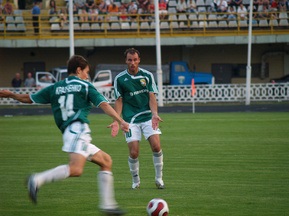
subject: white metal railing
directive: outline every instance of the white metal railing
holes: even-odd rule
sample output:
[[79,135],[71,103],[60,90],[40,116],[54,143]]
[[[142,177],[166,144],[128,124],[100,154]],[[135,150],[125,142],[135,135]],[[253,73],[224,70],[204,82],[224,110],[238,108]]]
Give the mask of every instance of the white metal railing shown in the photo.
[[[246,95],[246,84],[217,84],[213,85],[196,85],[196,93],[192,99],[191,92],[191,85],[171,85],[163,86],[163,94],[164,104],[175,103],[191,103],[193,99],[196,102],[241,102],[245,101]],[[289,83],[266,83],[262,84],[251,84],[250,99],[252,101],[289,101]],[[114,96],[113,87],[108,87],[99,91],[112,103],[115,101]],[[0,88],[2,89],[6,89],[23,94],[29,93],[34,93],[39,90],[36,88]],[[13,105],[18,104],[15,100],[6,98],[0,98],[0,105]]]

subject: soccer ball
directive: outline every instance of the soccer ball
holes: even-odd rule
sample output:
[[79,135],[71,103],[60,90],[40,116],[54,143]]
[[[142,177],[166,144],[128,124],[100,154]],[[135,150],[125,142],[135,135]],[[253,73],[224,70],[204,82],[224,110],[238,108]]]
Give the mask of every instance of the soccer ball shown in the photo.
[[169,210],[167,202],[164,200],[159,198],[155,198],[151,200],[150,200],[148,204],[146,209],[148,214],[148,216],[167,216],[169,212]]

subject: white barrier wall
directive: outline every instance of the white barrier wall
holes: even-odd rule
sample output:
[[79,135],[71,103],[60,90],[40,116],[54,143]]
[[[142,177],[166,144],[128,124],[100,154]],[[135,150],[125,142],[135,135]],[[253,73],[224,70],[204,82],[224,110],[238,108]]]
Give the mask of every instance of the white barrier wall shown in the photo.
[[[246,97],[246,88],[245,84],[217,84],[213,85],[196,85],[196,93],[193,98],[191,94],[191,85],[174,86],[170,85],[166,86],[163,86],[163,92],[164,104],[177,103],[190,103],[194,100],[196,102],[244,102]],[[251,84],[251,101],[289,101],[289,83],[267,83],[265,84]],[[23,94],[31,94],[39,90],[36,88],[0,88],[1,89],[6,89]],[[108,88],[98,90],[105,95],[108,100],[112,103],[115,101],[114,96],[113,87],[106,87]],[[10,105],[21,104],[14,100],[5,98],[0,98],[0,105]]]

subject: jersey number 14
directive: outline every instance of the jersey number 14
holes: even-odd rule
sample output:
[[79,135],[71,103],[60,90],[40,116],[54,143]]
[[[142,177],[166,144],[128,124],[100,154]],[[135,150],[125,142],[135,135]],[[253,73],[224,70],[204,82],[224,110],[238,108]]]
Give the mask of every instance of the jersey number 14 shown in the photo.
[[60,97],[58,100],[58,102],[60,105],[60,107],[62,115],[62,119],[65,121],[70,117],[74,115],[75,113],[73,109],[73,104],[74,96],[73,94],[70,94],[61,96]]

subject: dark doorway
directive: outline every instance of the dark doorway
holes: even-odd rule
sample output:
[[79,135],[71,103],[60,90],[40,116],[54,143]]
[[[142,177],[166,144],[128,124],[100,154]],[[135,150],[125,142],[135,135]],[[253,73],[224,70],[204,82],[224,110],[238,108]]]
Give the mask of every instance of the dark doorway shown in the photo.
[[44,72],[45,70],[45,62],[25,62],[23,67],[24,73],[24,79],[27,77],[27,73],[30,72],[32,73],[33,77],[35,77],[35,72],[40,71]]
[[212,73],[215,78],[215,83],[218,84],[227,84],[231,83],[232,73],[232,65],[230,64],[212,64]]

